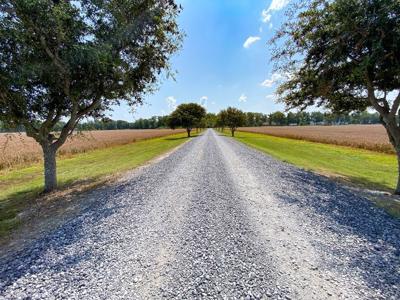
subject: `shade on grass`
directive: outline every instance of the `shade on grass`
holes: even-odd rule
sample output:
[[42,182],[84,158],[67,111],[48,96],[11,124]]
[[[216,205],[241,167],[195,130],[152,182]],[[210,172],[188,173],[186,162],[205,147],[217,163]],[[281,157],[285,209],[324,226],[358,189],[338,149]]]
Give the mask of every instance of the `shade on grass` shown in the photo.
[[[114,174],[132,169],[170,150],[186,141],[185,133],[140,141],[125,145],[95,150],[85,153],[75,155],[69,158],[58,159],[57,164],[57,171],[59,187],[66,187],[74,183],[83,181],[88,182],[93,182],[105,176]],[[0,236],[16,225],[18,221],[16,217],[17,213],[23,209],[27,204],[43,190],[43,168],[42,164],[36,164],[31,166],[12,170],[7,170],[0,172]]]

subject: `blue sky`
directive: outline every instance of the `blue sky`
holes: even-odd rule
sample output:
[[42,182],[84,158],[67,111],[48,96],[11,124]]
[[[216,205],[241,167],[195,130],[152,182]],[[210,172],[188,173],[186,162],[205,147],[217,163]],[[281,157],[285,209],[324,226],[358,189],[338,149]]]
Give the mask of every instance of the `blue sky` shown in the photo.
[[196,102],[205,105],[208,111],[216,112],[228,106],[234,106],[246,111],[250,111],[268,113],[284,107],[274,102],[274,91],[281,75],[273,73],[270,57],[269,47],[267,43],[281,23],[284,17],[284,12],[290,0],[180,0],[183,10],[179,18],[180,27],[186,34],[182,48],[173,58],[171,62],[172,69],[177,72],[175,80],[162,78],[158,91],[147,97],[145,105],[139,106],[133,114],[125,105],[116,108],[111,114],[113,119],[121,119],[131,121],[138,118],[169,114],[176,105],[187,102]]

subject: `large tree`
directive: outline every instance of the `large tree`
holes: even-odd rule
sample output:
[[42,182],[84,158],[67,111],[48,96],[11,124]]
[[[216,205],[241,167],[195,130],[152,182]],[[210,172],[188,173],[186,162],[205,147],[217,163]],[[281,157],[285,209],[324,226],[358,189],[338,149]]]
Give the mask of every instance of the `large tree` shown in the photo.
[[224,116],[224,124],[228,127],[229,127],[231,132],[231,136],[234,137],[235,131],[236,131],[238,127],[240,127],[244,125],[246,121],[246,114],[237,108],[229,107],[221,114]]
[[[52,191],[56,186],[56,153],[73,131],[79,121],[86,117],[100,117],[114,105],[124,101],[131,107],[142,103],[144,93],[154,90],[158,77],[163,70],[169,73],[168,62],[170,57],[180,46],[182,38],[175,20],[181,8],[172,0],[79,0],[75,1],[61,0],[3,0],[0,5],[0,119],[10,127],[23,125],[27,135],[35,139],[43,147],[45,174],[45,191]],[[54,132],[55,126],[61,121],[66,122],[60,132]]]
[[181,127],[186,129],[188,137],[190,137],[191,132],[194,127],[199,127],[201,122],[206,115],[206,111],[201,105],[194,103],[185,103],[179,105],[171,114],[168,119],[168,123],[171,128]]
[[[400,169],[400,135],[399,116],[400,94],[400,1],[388,0],[312,0],[300,6],[278,32],[272,42],[276,44],[273,59],[276,63],[276,70],[288,78],[278,89],[280,100],[286,104],[288,108],[297,107],[302,109],[314,105],[326,107],[336,112],[351,111],[362,111],[368,108],[373,108],[379,113],[381,121],[397,153]],[[400,195],[400,176],[395,193]]]

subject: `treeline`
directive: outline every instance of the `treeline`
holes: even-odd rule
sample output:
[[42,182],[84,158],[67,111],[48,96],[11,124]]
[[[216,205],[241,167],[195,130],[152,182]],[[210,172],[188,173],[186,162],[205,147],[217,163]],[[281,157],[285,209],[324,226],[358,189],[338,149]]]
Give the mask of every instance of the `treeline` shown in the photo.
[[[273,126],[279,126],[296,125],[300,126],[309,125],[334,125],[357,124],[376,124],[380,123],[379,114],[377,113],[360,112],[348,114],[337,114],[317,112],[291,112],[285,113],[279,111],[269,114],[250,112],[245,113],[245,120],[244,127]],[[129,122],[122,120],[113,120],[109,119],[90,121],[78,124],[77,129],[81,131],[94,130],[107,130],[130,129],[149,129],[168,128],[168,116],[154,116],[150,118],[142,118],[138,119],[133,122]],[[201,125],[207,128],[217,127],[217,115],[208,112]],[[21,126],[12,129],[6,128],[0,121],[0,132],[21,132],[25,129]],[[60,130],[66,124],[60,121],[55,127],[56,132]]]
[[[108,119],[89,121],[83,122],[78,124],[76,128],[78,131],[101,130],[109,130],[132,129],[152,129],[167,128],[167,122],[168,116],[154,116],[150,118],[140,118],[133,122],[130,122],[122,120],[114,120]],[[19,126],[18,128],[6,128],[0,121],[0,132],[23,132],[24,130],[23,126]],[[58,122],[53,129],[56,131],[60,131],[66,123],[62,122]]]
[[144,118],[140,118],[133,122],[129,122],[122,120],[110,120],[112,119],[91,121],[82,123],[77,126],[78,130],[106,130],[129,129],[150,129],[167,128],[167,122],[168,116],[155,116],[146,119]]
[[[380,123],[379,113],[370,113],[366,111],[362,112],[355,112],[348,114],[336,114],[332,113],[312,112],[296,112],[298,113],[291,112],[285,113],[278,111],[268,115],[268,120],[266,125],[276,125],[280,126],[291,125],[335,125],[358,124],[376,124]],[[245,126],[251,126],[250,124]]]
[[[244,112],[245,118],[243,127],[274,126],[288,126],[323,125],[335,125],[358,124],[380,124],[379,113],[357,112],[349,114],[339,114],[316,112],[296,112],[298,113],[291,112],[285,113],[278,111],[270,114],[266,114],[249,112]],[[206,117],[206,127],[217,127],[217,115],[208,113]]]

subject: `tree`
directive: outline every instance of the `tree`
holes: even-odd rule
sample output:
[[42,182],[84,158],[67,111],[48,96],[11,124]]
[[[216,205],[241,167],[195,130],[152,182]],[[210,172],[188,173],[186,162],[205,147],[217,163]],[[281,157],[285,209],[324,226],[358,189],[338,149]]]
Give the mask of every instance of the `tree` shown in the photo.
[[[112,105],[116,105],[125,100],[130,107],[142,103],[144,93],[153,91],[159,74],[164,70],[169,73],[168,63],[170,56],[179,48],[181,39],[176,20],[180,8],[173,0],[165,1],[150,0],[146,1],[123,0],[95,1],[39,0],[35,1],[19,0],[3,0],[0,5],[0,119],[11,127],[23,125],[28,136],[32,137],[41,145],[44,155],[45,177],[45,191],[52,191],[56,186],[56,153],[83,117],[101,117]],[[66,120],[65,124],[59,133],[54,133],[54,126],[61,120]]]
[[[400,83],[400,2],[391,0],[313,0],[300,7],[278,32],[272,41],[276,46],[273,56],[276,71],[288,75],[286,81],[279,86],[279,99],[289,107],[303,108],[314,105],[323,106],[337,112],[362,111],[369,107],[373,108],[379,113],[381,121],[397,154],[400,173],[400,127],[399,123]],[[400,195],[400,175],[395,193]]]
[[226,123],[227,119],[226,110],[221,110],[217,115],[217,119],[216,126],[220,128],[223,133]]
[[213,113],[207,113],[204,120],[205,120],[205,126],[208,128],[212,128],[216,127],[217,119],[217,115]]
[[229,127],[231,131],[231,136],[234,137],[234,134],[237,128],[242,126],[245,124],[246,120],[246,114],[237,108],[229,107],[225,110],[225,125]]
[[172,112],[168,120],[169,127],[173,129],[180,126],[186,129],[188,137],[190,137],[191,130],[196,126],[198,126],[203,118],[206,116],[206,112],[204,108],[200,105],[195,103],[188,103],[186,104],[181,104],[176,108],[174,112]]
[[286,123],[286,118],[285,114],[279,111],[278,111],[269,115],[269,119],[270,125],[285,125]]

